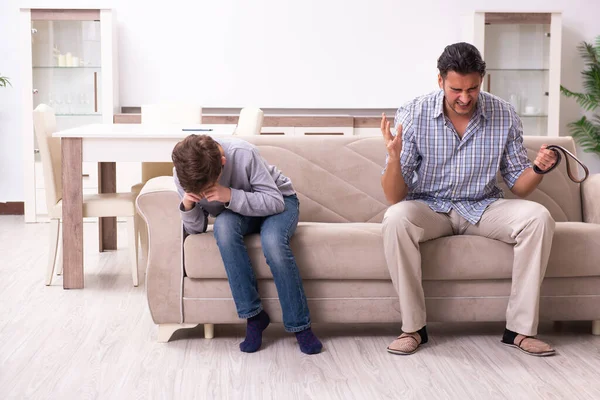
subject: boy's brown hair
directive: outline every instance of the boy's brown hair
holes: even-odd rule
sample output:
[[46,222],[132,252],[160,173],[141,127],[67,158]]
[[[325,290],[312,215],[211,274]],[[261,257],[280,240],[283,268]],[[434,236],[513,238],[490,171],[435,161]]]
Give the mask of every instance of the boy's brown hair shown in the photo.
[[215,183],[216,183],[222,170],[221,154],[218,143],[212,138],[206,135],[197,135],[193,134],[180,141],[174,148],[172,154],[172,158],[179,182],[186,193],[199,194]]

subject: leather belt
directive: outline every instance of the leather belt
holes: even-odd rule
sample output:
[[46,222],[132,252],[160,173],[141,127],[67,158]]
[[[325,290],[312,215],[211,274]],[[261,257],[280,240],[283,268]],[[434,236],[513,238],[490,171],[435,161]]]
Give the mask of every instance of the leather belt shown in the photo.
[[[576,157],[573,154],[563,147],[558,145],[548,145],[546,148],[554,151],[557,156],[557,160],[553,166],[547,170],[543,171],[534,164],[533,168],[535,173],[540,174],[545,174],[553,170],[560,164],[561,160],[561,156],[560,151],[562,151],[565,157],[566,161],[567,170],[567,174],[572,181],[576,183],[581,183],[586,180],[589,174],[589,169]],[[583,169],[586,175],[580,180],[576,179],[572,172],[569,160],[569,157],[573,158]]]

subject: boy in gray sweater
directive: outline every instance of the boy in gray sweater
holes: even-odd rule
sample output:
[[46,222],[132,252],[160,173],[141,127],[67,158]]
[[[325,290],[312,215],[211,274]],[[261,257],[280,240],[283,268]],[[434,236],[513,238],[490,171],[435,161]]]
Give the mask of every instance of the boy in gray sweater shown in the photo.
[[230,287],[239,317],[247,320],[246,339],[239,345],[242,352],[255,352],[261,347],[262,333],[270,323],[270,318],[263,308],[258,291],[256,278],[243,239],[245,235],[260,233],[263,252],[272,273],[281,304],[285,331],[295,333],[302,352],[315,355],[321,351],[322,345],[311,329],[310,315],[300,275],[290,247],[290,239],[298,224],[299,202],[290,180],[261,157],[256,147],[245,141],[233,138],[212,138],[206,135],[190,135],[176,145],[172,154],[174,166],[174,179],[181,198],[180,211],[185,231],[193,235],[207,231],[208,215],[215,216],[214,235],[224,263]]

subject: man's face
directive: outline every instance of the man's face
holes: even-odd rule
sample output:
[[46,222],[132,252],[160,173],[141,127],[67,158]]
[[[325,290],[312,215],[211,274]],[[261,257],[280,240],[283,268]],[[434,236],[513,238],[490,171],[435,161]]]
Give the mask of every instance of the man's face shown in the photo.
[[464,75],[457,73],[454,71],[449,71],[445,79],[438,75],[438,80],[439,86],[444,92],[447,111],[451,112],[451,110],[455,113],[461,116],[470,116],[475,109],[483,78],[480,74],[476,72]]

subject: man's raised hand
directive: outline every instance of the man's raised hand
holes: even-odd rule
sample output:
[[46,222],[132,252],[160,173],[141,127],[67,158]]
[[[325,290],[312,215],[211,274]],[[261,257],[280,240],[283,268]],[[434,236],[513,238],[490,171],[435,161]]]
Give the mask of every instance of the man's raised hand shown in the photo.
[[381,125],[381,129],[389,157],[389,159],[395,160],[399,160],[402,148],[402,125],[398,125],[395,137],[391,134],[390,123],[387,119],[384,112],[382,114]]

